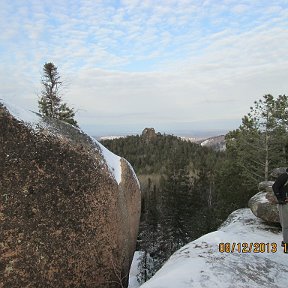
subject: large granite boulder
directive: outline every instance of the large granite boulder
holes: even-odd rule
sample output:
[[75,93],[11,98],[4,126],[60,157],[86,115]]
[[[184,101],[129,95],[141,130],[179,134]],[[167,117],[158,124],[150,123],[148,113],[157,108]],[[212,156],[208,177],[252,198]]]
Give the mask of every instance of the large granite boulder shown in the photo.
[[273,192],[272,186],[274,183],[274,181],[262,181],[264,182],[260,182],[258,185],[258,189],[259,191],[268,192]]
[[280,175],[286,172],[287,167],[281,167],[277,168],[273,169],[273,170],[270,175],[274,178],[276,178]]
[[250,208],[254,215],[266,221],[266,222],[277,223],[279,222],[279,216],[278,212],[277,203],[276,201],[274,202],[271,197],[274,197],[271,192],[258,192],[258,193],[249,199],[248,203],[248,207]]
[[272,186],[274,182],[275,181],[264,181],[259,183],[258,188],[260,192],[259,192],[250,199],[248,203],[248,207],[250,208],[254,215],[268,222],[273,222],[278,223],[279,221],[279,217],[277,205],[277,200],[273,192]]
[[129,270],[135,248],[140,214],[140,192],[139,183],[130,165],[126,160],[115,155],[80,130],[55,119],[43,118],[31,112],[23,112],[0,102],[0,276],[0,287],[127,287]]

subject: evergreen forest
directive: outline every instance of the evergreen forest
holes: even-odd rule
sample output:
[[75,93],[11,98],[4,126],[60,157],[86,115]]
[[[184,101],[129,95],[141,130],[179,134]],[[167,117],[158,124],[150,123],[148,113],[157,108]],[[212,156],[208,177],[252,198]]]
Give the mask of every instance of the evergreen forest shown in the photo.
[[179,138],[175,136],[155,133],[154,129],[145,129],[141,135],[131,136],[110,140],[101,140],[102,144],[116,154],[125,158],[131,163],[140,181],[142,193],[142,214],[137,249],[143,252],[139,279],[142,283],[150,278],[176,250],[193,240],[205,234],[217,229],[230,213],[239,208],[247,207],[248,200],[258,192],[258,183],[270,179],[270,171],[277,167],[286,166],[288,157],[287,153],[288,98],[284,95],[279,95],[276,99],[270,94],[255,102],[249,113],[242,118],[242,123],[238,129],[229,132],[226,136],[226,151],[218,151]]

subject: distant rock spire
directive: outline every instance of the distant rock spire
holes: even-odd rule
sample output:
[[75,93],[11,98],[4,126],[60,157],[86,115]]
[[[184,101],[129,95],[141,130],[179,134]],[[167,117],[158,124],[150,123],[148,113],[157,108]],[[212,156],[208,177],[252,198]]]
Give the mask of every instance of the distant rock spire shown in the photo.
[[156,138],[157,136],[157,135],[154,128],[145,128],[142,132],[142,137],[148,142]]

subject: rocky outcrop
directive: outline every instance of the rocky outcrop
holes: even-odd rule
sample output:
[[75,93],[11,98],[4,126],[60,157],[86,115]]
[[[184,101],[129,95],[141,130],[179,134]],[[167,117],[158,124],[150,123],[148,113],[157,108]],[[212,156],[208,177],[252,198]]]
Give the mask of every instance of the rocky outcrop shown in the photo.
[[267,192],[259,192],[251,198],[248,203],[248,207],[250,208],[254,215],[258,217],[267,222],[271,222],[278,223],[279,221],[278,209],[276,203],[272,203],[267,196],[270,194],[272,197],[271,193]]
[[[258,188],[260,192],[253,196],[249,201],[248,206],[252,211],[254,215],[268,222],[273,222],[280,223],[278,212],[278,208],[277,206],[278,202],[273,192],[272,186],[275,181],[266,181],[259,183]],[[280,175],[286,172],[286,167],[279,167],[281,168],[276,168],[271,172],[270,176],[276,179]]]
[[260,182],[258,186],[258,190],[260,191],[267,192],[273,192],[272,186],[274,183],[274,181],[262,181],[264,182]]
[[150,142],[150,141],[155,139],[156,137],[157,139],[157,135],[154,128],[145,128],[142,132],[142,137],[146,140],[144,141]]
[[274,181],[265,181],[260,183],[259,182],[258,188],[260,191],[250,199],[248,203],[248,207],[250,208],[254,215],[258,217],[267,222],[275,223],[279,223],[279,217],[277,205],[277,200],[274,195],[272,188]]
[[277,168],[273,169],[273,170],[270,175],[274,178],[276,178],[280,175],[286,172],[287,167],[279,167],[281,168]]
[[118,157],[78,129],[55,119],[42,118],[35,114],[21,111],[0,103],[0,245],[0,287],[126,287],[128,279],[129,269],[135,248],[140,214],[140,190],[138,181],[131,166],[125,159]]

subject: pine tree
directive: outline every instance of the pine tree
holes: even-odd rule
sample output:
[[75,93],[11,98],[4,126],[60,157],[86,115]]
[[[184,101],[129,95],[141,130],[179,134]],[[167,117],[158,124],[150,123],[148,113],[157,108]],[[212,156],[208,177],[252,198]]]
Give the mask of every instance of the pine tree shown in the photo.
[[58,119],[68,123],[74,126],[78,127],[76,120],[74,119],[75,113],[73,108],[69,108],[66,103],[62,103],[62,101],[60,93],[60,89],[63,83],[60,79],[61,78],[57,70],[57,68],[53,63],[49,62],[44,64],[42,82],[43,88],[41,92],[41,98],[38,100],[39,112],[41,115],[50,117]]
[[276,100],[272,95],[268,94],[263,97],[265,99],[254,102],[254,107],[250,107],[250,112],[242,118],[242,125],[236,130],[229,133],[226,138],[228,151],[233,151],[236,162],[243,171],[243,174],[252,185],[257,185],[260,181],[267,180],[272,167],[285,165],[287,156],[285,148],[287,144],[287,135],[286,131],[287,127],[287,114],[288,102],[286,96],[279,96]]
[[165,251],[168,257],[176,250],[187,243],[192,237],[193,232],[192,229],[191,220],[193,212],[193,197],[192,193],[188,167],[188,161],[180,158],[180,154],[175,149],[175,153],[171,158],[167,166],[166,179],[163,189],[163,193],[162,206],[161,210],[162,214],[161,226],[165,229],[165,233],[163,236]]

